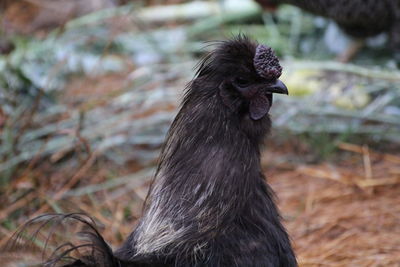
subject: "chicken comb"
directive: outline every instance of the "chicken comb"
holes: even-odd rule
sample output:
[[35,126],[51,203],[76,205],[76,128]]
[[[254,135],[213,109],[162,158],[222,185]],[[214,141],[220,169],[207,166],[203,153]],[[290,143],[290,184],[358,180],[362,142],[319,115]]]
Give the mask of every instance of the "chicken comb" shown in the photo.
[[282,68],[279,63],[278,59],[271,48],[261,44],[257,46],[253,62],[255,69],[260,76],[264,78],[269,80],[273,80],[277,79],[281,76],[282,72]]

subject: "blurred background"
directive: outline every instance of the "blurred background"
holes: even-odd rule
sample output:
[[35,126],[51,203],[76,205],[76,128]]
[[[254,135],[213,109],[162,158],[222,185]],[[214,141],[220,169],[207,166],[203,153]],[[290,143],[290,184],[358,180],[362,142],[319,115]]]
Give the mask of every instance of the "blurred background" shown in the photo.
[[165,135],[176,112],[186,84],[193,78],[195,64],[210,48],[205,41],[224,40],[241,32],[272,47],[280,58],[284,69],[283,80],[289,88],[290,96],[276,96],[272,110],[273,131],[266,141],[263,164],[269,182],[277,194],[278,203],[295,246],[300,266],[400,266],[400,77],[399,62],[389,48],[387,33],[367,39],[365,45],[349,56],[348,49],[354,43],[331,20],[311,14],[289,5],[281,5],[272,12],[249,0],[203,1],[168,0],[1,0],[0,5],[1,26],[0,35],[0,246],[4,244],[14,231],[29,218],[45,213],[85,212],[95,217],[105,238],[115,249],[134,228],[141,210]]

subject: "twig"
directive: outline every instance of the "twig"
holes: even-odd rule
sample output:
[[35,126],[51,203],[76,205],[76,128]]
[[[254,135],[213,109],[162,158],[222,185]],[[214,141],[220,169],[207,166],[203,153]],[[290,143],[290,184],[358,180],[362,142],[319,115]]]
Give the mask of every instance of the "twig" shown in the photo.
[[7,207],[0,212],[0,221],[1,221],[8,217],[12,212],[25,206],[37,197],[33,192],[30,192],[30,193]]

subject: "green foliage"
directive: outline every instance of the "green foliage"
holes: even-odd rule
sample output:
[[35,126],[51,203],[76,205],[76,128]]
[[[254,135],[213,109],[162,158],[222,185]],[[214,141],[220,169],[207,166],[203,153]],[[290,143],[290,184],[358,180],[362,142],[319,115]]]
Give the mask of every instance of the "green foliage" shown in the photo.
[[337,151],[337,144],[341,142],[346,142],[353,141],[354,133],[350,131],[337,134],[331,134],[327,132],[314,133],[310,132],[311,133],[305,133],[299,136],[300,140],[308,145],[311,151],[312,155],[314,155],[314,160],[317,162],[323,161],[333,156]]

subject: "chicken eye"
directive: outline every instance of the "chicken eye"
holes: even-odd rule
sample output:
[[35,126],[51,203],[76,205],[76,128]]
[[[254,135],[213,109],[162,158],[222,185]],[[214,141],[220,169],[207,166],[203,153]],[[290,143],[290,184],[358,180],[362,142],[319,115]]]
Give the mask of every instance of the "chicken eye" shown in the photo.
[[235,79],[235,84],[236,84],[241,87],[244,87],[249,85],[250,83],[251,82],[246,79],[242,77],[238,77],[236,78]]

